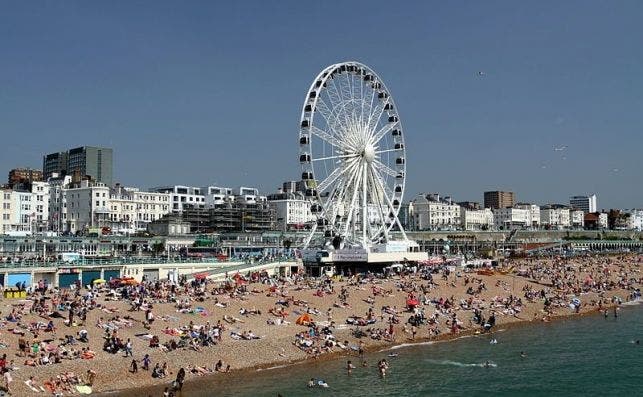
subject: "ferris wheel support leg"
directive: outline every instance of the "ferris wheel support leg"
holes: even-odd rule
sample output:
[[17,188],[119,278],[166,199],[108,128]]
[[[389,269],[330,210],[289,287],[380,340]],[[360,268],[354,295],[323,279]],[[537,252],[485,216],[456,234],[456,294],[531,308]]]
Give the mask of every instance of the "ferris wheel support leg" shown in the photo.
[[367,239],[367,228],[368,214],[367,191],[368,181],[367,176],[367,172],[368,168],[365,162],[363,166],[362,185],[363,190],[362,193],[362,232],[363,244],[364,248],[368,247],[369,242]]
[[[394,215],[395,222],[398,226],[402,235],[404,240],[408,240],[408,238],[399,220],[398,216],[394,213],[395,217]],[[395,208],[386,194],[383,195],[387,202],[391,211]],[[384,186],[380,180],[377,180],[378,183],[382,190],[384,190]]]
[[305,241],[303,249],[304,247],[304,249],[308,248],[309,245],[311,240],[315,233],[317,228],[317,224],[315,223],[313,226],[313,227],[306,240]]

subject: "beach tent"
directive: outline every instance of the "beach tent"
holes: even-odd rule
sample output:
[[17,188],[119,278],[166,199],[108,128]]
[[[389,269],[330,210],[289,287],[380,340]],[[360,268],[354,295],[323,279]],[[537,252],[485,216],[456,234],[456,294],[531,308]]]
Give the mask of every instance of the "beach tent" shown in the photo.
[[138,281],[133,278],[129,277],[123,277],[125,278],[121,278],[120,281],[121,285],[138,285]]
[[243,279],[243,277],[238,273],[237,273],[233,276],[233,280],[234,278],[236,284],[239,285],[247,284],[247,281]]
[[102,279],[97,279],[93,280],[93,283],[96,284],[102,284],[106,283],[106,280]]
[[297,325],[301,325],[308,326],[313,320],[311,316],[309,314],[305,313],[303,314],[297,318],[296,323]]
[[194,275],[194,278],[197,280],[199,280],[207,278],[208,274],[208,273],[203,272],[205,273],[198,273]]

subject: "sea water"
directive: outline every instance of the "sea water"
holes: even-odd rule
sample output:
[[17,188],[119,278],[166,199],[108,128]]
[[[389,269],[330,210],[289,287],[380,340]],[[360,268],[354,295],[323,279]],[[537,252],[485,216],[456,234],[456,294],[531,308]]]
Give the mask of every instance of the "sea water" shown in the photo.
[[[472,336],[453,341],[404,346],[365,355],[368,367],[362,367],[359,357],[349,357],[332,361],[323,361],[240,374],[219,374],[185,385],[181,396],[207,397],[214,396],[444,396],[616,396],[643,395],[643,345],[634,342],[643,339],[643,305],[621,308],[616,319],[611,310],[607,319],[602,315],[593,315],[496,330],[493,335]],[[386,357],[390,367],[385,377],[379,377],[377,362]],[[307,383],[312,378],[325,381],[330,387],[307,388]],[[345,369],[348,358],[356,367],[349,376]],[[150,395],[159,394],[156,388]],[[494,338],[498,343],[489,343]]]

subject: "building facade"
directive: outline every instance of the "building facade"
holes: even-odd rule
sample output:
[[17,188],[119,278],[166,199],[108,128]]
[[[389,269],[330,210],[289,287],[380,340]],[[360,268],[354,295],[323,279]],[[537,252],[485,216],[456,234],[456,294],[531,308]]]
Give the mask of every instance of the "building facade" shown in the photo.
[[525,203],[518,203],[513,207],[516,208],[521,209],[529,211],[530,217],[530,222],[529,227],[536,229],[540,227],[541,223],[540,206],[535,204]]
[[595,194],[588,196],[573,196],[570,198],[569,203],[572,208],[576,208],[582,210],[585,214],[597,212],[597,198]]
[[514,192],[502,191],[488,191],[484,193],[484,208],[489,208],[493,209],[514,207],[515,203],[515,196]]
[[8,184],[12,186],[16,184],[30,183],[39,181],[43,181],[43,175],[42,170],[38,170],[29,168],[18,168],[10,170],[8,177]]
[[314,222],[315,218],[311,211],[311,203],[307,200],[302,192],[296,191],[292,192],[281,192],[273,194],[267,196],[267,203],[274,209],[275,213],[277,228],[281,230],[297,229],[301,229],[307,224]]
[[87,146],[81,146],[67,151],[48,154],[43,157],[43,178],[46,179],[52,176],[54,173],[60,175],[71,175],[77,172],[83,177],[88,176],[95,181],[106,185],[111,186],[113,182],[113,150],[110,148]]
[[570,223],[570,208],[560,205],[548,205],[544,206],[540,209],[540,217],[541,225],[548,228],[557,229],[569,228],[571,224]]
[[570,209],[570,227],[577,229],[581,229],[584,228],[584,215],[585,215],[583,211],[579,209]]
[[137,232],[146,230],[149,223],[162,218],[166,214],[170,213],[170,195],[166,193],[147,192],[141,191],[136,188],[124,187],[117,184],[110,192],[109,206],[110,210],[110,228],[113,233],[124,234],[132,234]]
[[171,212],[181,214],[187,206],[193,207],[204,207],[206,203],[206,199],[202,192],[201,188],[197,187],[192,187],[180,185],[173,186],[169,186],[157,187],[150,190],[153,192],[169,194],[171,205]]
[[472,209],[461,206],[460,209],[460,225],[463,230],[473,231],[478,230],[491,230],[494,226],[494,215],[491,209],[487,208],[483,209]]
[[443,199],[437,194],[420,194],[412,201],[414,224],[417,230],[454,230],[460,228],[460,206],[447,199]]
[[629,210],[625,210],[625,212],[628,216],[628,221],[627,225],[628,229],[632,230],[643,231],[643,209],[631,209]]
[[532,221],[532,215],[530,209],[512,208],[499,208],[493,210],[494,220],[496,228],[503,230],[519,229],[531,227]]

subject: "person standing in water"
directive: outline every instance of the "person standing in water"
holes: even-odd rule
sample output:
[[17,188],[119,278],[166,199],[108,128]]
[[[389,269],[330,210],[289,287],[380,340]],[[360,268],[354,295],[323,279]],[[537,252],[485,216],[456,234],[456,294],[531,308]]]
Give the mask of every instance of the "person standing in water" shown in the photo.
[[356,367],[352,364],[352,361],[348,359],[346,368],[347,370],[347,374],[350,375],[352,374],[352,370]]
[[386,371],[389,367],[387,361],[384,359],[382,359],[378,364],[378,366],[379,372],[382,377],[386,376]]

